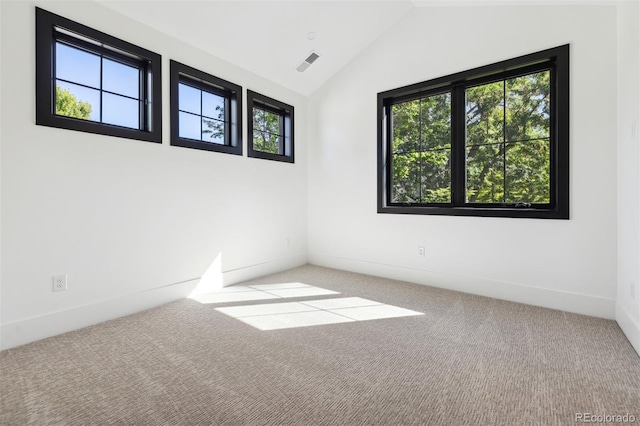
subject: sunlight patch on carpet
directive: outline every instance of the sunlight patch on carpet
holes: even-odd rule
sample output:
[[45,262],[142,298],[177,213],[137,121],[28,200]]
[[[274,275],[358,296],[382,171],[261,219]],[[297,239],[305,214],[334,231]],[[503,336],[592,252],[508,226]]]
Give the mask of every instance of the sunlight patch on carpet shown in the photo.
[[273,330],[360,321],[423,315],[422,313],[357,297],[326,299],[298,302],[273,303],[253,305],[237,306],[216,308],[216,310],[239,320],[260,330]]

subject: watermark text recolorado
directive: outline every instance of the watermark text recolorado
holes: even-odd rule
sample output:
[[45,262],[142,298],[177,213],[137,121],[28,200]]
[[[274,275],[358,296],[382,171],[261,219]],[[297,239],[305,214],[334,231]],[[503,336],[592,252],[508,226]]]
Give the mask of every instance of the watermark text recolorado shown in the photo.
[[636,416],[628,413],[624,414],[605,414],[583,413],[575,413],[575,422],[578,423],[636,423]]

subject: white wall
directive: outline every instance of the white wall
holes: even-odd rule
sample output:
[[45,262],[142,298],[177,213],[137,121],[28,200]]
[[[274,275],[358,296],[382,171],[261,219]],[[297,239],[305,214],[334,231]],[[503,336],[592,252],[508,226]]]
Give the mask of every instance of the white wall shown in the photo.
[[[309,260],[313,263],[576,312],[617,319],[637,349],[640,338],[640,238],[639,65],[638,5],[624,3],[616,14],[616,6],[561,6],[451,7],[417,8],[365,51],[308,100],[288,90],[91,2],[52,2],[44,1],[0,2],[0,350],[185,296],[220,254],[226,284],[305,263],[308,231]],[[571,221],[376,214],[375,93],[570,42],[571,46]],[[34,13],[35,4],[163,55],[163,145],[35,126]],[[296,165],[291,165],[169,146],[168,59],[172,58],[296,106]],[[69,290],[60,294],[51,292],[51,276],[69,273]],[[427,258],[417,257],[417,245],[427,246]],[[629,281],[636,282],[636,299],[630,298]],[[630,135],[634,119],[637,137]],[[612,88],[617,75],[617,93]]]
[[638,124],[640,115],[640,33],[639,29],[640,9],[634,1],[620,4],[618,11],[618,88],[618,255],[618,288],[616,300],[616,319],[636,349],[640,353],[640,187],[640,151],[638,147],[640,140]]
[[[0,326],[1,328],[2,308],[2,255],[2,200],[1,181],[2,171],[2,134],[1,130],[3,126],[2,102],[0,102]],[[2,99],[2,61],[3,63],[2,47],[3,43],[0,39],[0,99]],[[2,22],[2,16],[3,4],[0,0],[0,25]],[[2,334],[0,331],[0,351],[2,348]]]
[[[227,272],[227,283],[306,263],[307,231],[306,98],[91,2],[3,2],[0,36],[2,45],[1,149],[2,239],[1,303],[2,349],[124,314],[187,295],[216,258],[222,254],[222,272]],[[163,145],[35,125],[35,5],[161,54],[163,66]],[[173,59],[295,106],[296,163],[292,164],[247,158],[238,156],[169,146],[169,59]],[[69,274],[68,291],[52,293],[52,275]]]
[[[606,6],[567,6],[430,7],[417,9],[362,53],[309,100],[309,263],[388,277],[613,319],[616,290],[616,95],[616,5]],[[571,45],[571,220],[552,220],[376,214],[376,93],[567,43]],[[417,246],[426,246],[426,258],[417,257]]]

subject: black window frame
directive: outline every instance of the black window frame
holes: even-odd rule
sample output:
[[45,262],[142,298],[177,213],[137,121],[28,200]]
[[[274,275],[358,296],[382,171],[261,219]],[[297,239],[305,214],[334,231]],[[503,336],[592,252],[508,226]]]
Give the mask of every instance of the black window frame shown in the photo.
[[[181,147],[239,155],[243,155],[242,130],[242,87],[236,84],[207,73],[174,60],[170,60],[170,111],[171,133],[171,145]],[[179,83],[188,85],[197,89],[223,97],[225,101],[225,122],[230,125],[225,125],[225,144],[219,144],[193,139],[179,137]]]
[[[157,143],[162,143],[161,55],[40,8],[36,7],[36,124],[45,126]],[[137,129],[60,115],[55,112],[55,99],[56,81],[55,46],[58,41],[77,49],[82,50],[138,68],[140,72],[140,98],[142,105],[139,109],[139,122],[141,128]]]
[[[248,157],[257,158],[290,163],[294,163],[294,107],[290,105],[251,90],[247,90],[247,123]],[[254,149],[253,144],[253,113],[254,107],[278,115],[280,132],[279,141],[279,154],[270,153]],[[287,148],[287,142],[289,145],[289,154],[286,154]]]
[[[378,93],[377,98],[377,213],[467,216],[558,219],[569,219],[569,44],[561,46],[411,85]],[[525,203],[493,204],[466,203],[465,124],[465,92],[466,88],[527,74],[546,69],[551,70],[550,87],[550,203],[538,205]],[[391,203],[391,146],[392,140],[391,105],[446,92],[451,92],[451,203]]]

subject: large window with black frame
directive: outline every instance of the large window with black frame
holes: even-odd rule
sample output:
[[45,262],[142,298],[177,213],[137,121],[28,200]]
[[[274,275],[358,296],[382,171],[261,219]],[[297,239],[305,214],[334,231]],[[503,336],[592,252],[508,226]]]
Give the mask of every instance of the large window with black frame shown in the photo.
[[36,107],[36,120],[37,124],[161,143],[160,66],[160,56],[152,52],[36,7],[37,34],[36,57],[37,66],[36,81],[37,102]]
[[453,75],[378,94],[379,119],[378,124],[378,211],[382,213],[400,213],[555,218],[568,219],[569,164],[568,111],[568,45]]

